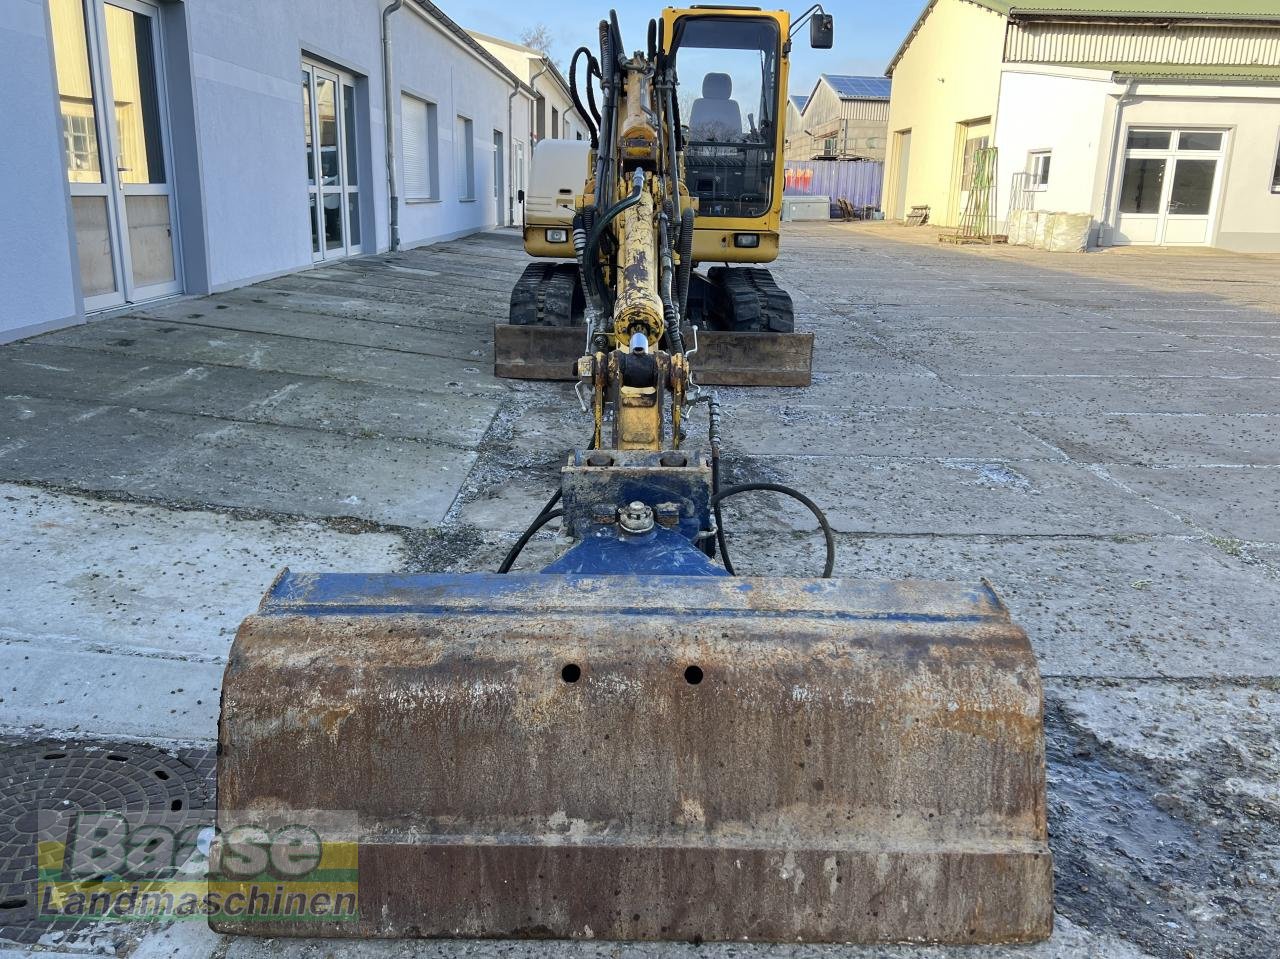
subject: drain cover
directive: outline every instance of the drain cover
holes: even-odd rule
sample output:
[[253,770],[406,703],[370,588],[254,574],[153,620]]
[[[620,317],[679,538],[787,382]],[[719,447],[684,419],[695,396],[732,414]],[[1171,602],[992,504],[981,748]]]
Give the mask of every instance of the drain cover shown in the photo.
[[172,828],[213,821],[213,749],[183,749],[176,755],[148,745],[47,740],[33,743],[0,742],[0,890],[0,937],[31,944],[47,931],[74,932],[78,926],[66,920],[55,921],[37,916],[37,843],[52,814],[69,825],[76,812],[118,812],[137,819]]

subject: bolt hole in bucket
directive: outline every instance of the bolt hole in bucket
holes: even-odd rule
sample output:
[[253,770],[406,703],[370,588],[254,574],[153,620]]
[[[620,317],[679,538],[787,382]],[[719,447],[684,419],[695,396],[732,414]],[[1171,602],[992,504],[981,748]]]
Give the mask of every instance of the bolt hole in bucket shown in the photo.
[[574,663],[569,663],[564,666],[561,671],[561,677],[564,682],[571,684],[575,683],[581,678],[581,669],[579,665]]
[[11,910],[24,908],[28,903],[28,899],[21,897],[9,897],[11,898],[0,899],[0,910]]
[[699,666],[695,665],[690,665],[684,671],[684,677],[687,683],[691,685],[697,685],[701,683],[704,677],[703,672]]

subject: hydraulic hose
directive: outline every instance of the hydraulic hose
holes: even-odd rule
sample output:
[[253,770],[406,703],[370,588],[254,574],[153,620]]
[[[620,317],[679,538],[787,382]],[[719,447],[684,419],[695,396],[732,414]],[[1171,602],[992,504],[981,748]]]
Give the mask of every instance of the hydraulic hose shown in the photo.
[[[536,532],[552,520],[564,516],[564,509],[543,510],[512,547],[497,570],[498,574],[507,574],[523,549]],[[552,502],[559,498],[558,491]]]
[[659,226],[660,264],[659,290],[663,309],[665,331],[672,353],[684,354],[681,328],[681,318],[677,310],[673,297],[673,280],[674,268],[671,248],[670,223],[665,204]]
[[588,78],[586,84],[586,97],[591,116],[599,130],[601,124],[601,114],[595,98],[594,86],[589,79],[594,76],[598,80],[602,79],[598,61],[593,56],[589,63]]
[[[824,513],[811,499],[793,488],[780,484],[764,482],[756,482],[736,485],[713,492],[710,502],[717,518],[717,528],[722,531],[723,526],[719,518],[719,505],[723,500],[742,493],[757,491],[766,491],[780,493],[796,500],[810,510],[817,520],[822,530],[826,546],[826,558],[822,578],[830,578],[833,574],[836,550],[834,534]],[[735,575],[728,562],[722,542],[721,548],[722,558],[726,569]],[[716,485],[716,477],[713,476],[713,485]]]
[[602,291],[603,287],[595,275],[599,270],[597,252],[600,238],[613,220],[620,214],[640,201],[644,185],[644,169],[637,168],[634,175],[633,193],[612,206],[601,216],[597,219],[588,236],[584,253],[584,261],[593,273],[593,282],[597,282],[597,292]]
[[601,118],[598,139],[599,147],[596,157],[595,182],[595,204],[598,209],[604,209],[612,195],[611,186],[612,143],[615,133],[614,126],[616,75],[615,51],[612,40],[612,32],[609,22],[602,20],[599,24],[602,101]]
[[686,320],[688,315],[687,309],[693,265],[693,250],[695,213],[692,207],[686,207],[682,213],[679,240],[679,250],[680,262],[677,282],[678,310],[682,322]]
[[592,54],[586,46],[580,46],[574,53],[570,61],[569,76],[569,83],[571,99],[578,112],[586,121],[590,137],[591,149],[598,149],[599,141],[598,130],[595,125],[592,115],[584,106],[578,91],[576,72],[577,64],[579,57],[585,55],[587,59],[587,65],[586,84],[589,90],[591,83],[591,70]]

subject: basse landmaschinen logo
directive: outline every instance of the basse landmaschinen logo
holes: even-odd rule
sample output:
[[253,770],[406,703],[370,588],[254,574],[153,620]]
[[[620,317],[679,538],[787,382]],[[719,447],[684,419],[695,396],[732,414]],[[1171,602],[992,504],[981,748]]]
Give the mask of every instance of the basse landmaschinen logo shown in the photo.
[[220,812],[218,828],[197,822],[167,821],[161,824],[122,812],[41,812],[37,912],[42,918],[80,922],[86,919],[139,920],[210,919],[237,922],[277,920],[331,922],[359,919],[355,814],[327,812],[290,813],[289,822]]

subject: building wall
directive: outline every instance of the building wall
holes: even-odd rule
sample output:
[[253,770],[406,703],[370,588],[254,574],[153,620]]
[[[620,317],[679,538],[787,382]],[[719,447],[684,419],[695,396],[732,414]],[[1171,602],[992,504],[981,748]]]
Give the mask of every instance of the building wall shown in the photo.
[[[177,188],[183,278],[189,294],[225,289],[312,265],[302,101],[301,58],[305,57],[342,69],[355,78],[362,245],[366,252],[388,248],[389,224],[384,141],[380,27],[382,0],[224,0],[162,3],[160,18],[172,145],[172,176]],[[0,26],[0,79],[7,80],[6,147],[0,169],[13,169],[10,182],[22,184],[23,203],[8,205],[0,224],[0,268],[5,296],[0,304],[0,340],[40,332],[84,317],[72,231],[46,0],[14,0]],[[508,100],[513,80],[409,2],[391,18],[398,119],[400,88],[437,102],[440,198],[430,203],[401,205],[401,240],[406,245],[443,239],[505,223],[516,185],[513,169],[517,146],[529,151],[528,97],[517,94],[508,130]],[[475,200],[459,199],[454,119],[461,112],[474,122]],[[503,199],[494,196],[494,130],[503,131]]]
[[1149,82],[1134,86],[1112,80],[1112,72],[1059,66],[1007,65],[1002,81],[995,136],[999,154],[1000,217],[1008,217],[1014,174],[1025,169],[1029,151],[1052,149],[1052,165],[1047,189],[1031,194],[1032,207],[1044,211],[1092,214],[1098,225],[1096,239],[1108,245],[1128,128],[1136,126],[1220,128],[1229,131],[1227,153],[1223,161],[1217,219],[1210,245],[1245,252],[1280,252],[1280,195],[1270,192],[1280,135],[1280,84],[1252,86]]
[[[430,201],[401,201],[400,234],[403,246],[411,246],[494,226],[506,220],[508,197],[504,197],[500,209],[494,194],[494,130],[504,132],[504,193],[510,193],[512,138],[505,135],[508,121],[508,100],[513,88],[477,58],[461,54],[454,39],[424,17],[411,13],[396,25],[394,41],[400,54],[395,61],[395,81],[405,91],[436,104],[440,197]],[[475,200],[461,199],[459,187],[463,152],[455,137],[458,115],[472,119]],[[526,99],[518,95],[510,109],[517,141],[528,142]],[[398,129],[400,103],[395,103]]]
[[804,131],[803,112],[797,108],[792,100],[788,98],[785,115],[784,138],[784,160],[808,160],[810,155],[806,154],[810,141]]
[[[268,5],[230,0],[222,3],[187,4],[194,97],[208,226],[207,247],[209,285],[214,290],[310,265],[312,256],[308,218],[300,64],[303,52],[364,78],[381,76],[377,5],[369,0],[330,4],[313,0],[276,0]],[[385,188],[375,188],[386,176],[379,150],[371,168],[361,171],[361,201],[371,208],[365,232],[385,245],[387,215]],[[359,84],[357,99],[365,118],[364,128],[379,142],[382,134],[380,82]]]
[[[360,138],[369,145],[366,169],[360,170],[364,249],[386,249],[389,242],[381,69],[380,0],[274,0],[269,5],[250,0],[229,0],[216,4],[188,4],[191,49],[205,201],[211,226],[208,237],[209,283],[214,290],[311,265],[312,259],[307,211],[305,150],[299,74],[301,54],[338,66],[356,77]],[[396,95],[392,104],[399,126],[399,90],[429,99],[437,105],[440,199],[424,203],[401,203],[400,238],[405,245],[458,235],[497,224],[496,206],[492,199],[493,129],[506,130],[509,83],[462,48],[457,40],[415,9],[411,1],[390,19]],[[476,201],[458,200],[454,119],[461,112],[471,116],[475,141]]]
[[828,135],[836,138],[836,156],[881,159],[885,157],[890,102],[883,100],[845,99],[838,96],[828,83],[820,80],[802,115],[801,133],[793,142],[795,159],[809,159],[823,154]]
[[[949,226],[957,152],[958,125],[996,114],[1006,18],[964,0],[938,0],[894,69],[888,126],[890,144],[885,195],[894,198],[899,188],[899,177],[905,177],[905,206],[929,205],[933,222]],[[901,138],[893,134],[911,130],[909,170],[898,170]]]
[[1280,136],[1280,83],[1267,87],[1213,86],[1193,87],[1189,85],[1145,84],[1135,90],[1136,100],[1126,103],[1121,114],[1121,126],[1200,126],[1224,128],[1230,131],[1214,246],[1244,252],[1280,252],[1280,195],[1270,191]]
[[[586,123],[578,113],[567,90],[551,72],[545,72],[538,76],[544,65],[540,55],[522,46],[482,34],[473,34],[480,43],[522,81],[535,83],[537,92],[543,97],[543,103],[536,108],[532,125],[540,138],[576,139],[581,132],[583,140],[587,137]],[[552,130],[553,109],[560,119],[557,128]]]
[[1099,172],[1098,153],[1111,150],[1108,104],[1118,96],[1110,72],[1010,66],[1003,73],[995,125],[995,144],[998,150],[998,216],[1001,221],[1008,217],[1016,174],[1028,172],[1028,154],[1033,151],[1052,150],[1050,174],[1046,189],[1028,195],[1030,209],[1057,212],[1081,213],[1094,211]]
[[51,57],[45,0],[16,0],[6,5],[5,16],[0,19],[0,86],[5,92],[5,148],[0,153],[0,173],[10,188],[0,225],[0,342],[75,321],[80,308],[76,279],[78,267],[72,244],[56,88]]

